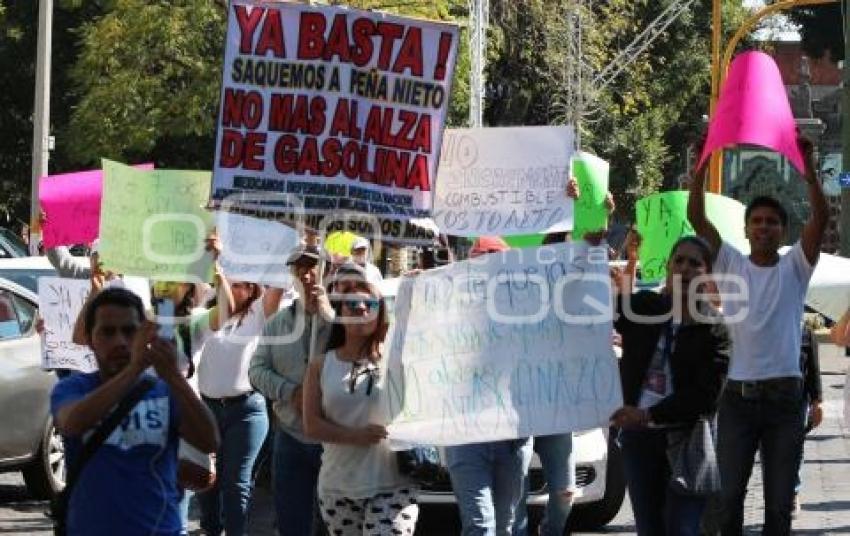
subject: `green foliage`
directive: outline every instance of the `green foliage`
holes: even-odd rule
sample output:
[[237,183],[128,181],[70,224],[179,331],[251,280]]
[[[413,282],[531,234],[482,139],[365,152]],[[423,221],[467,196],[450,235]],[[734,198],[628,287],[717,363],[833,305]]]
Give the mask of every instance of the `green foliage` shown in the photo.
[[141,0],[116,0],[110,12],[81,27],[82,53],[72,69],[73,80],[81,96],[67,131],[75,158],[90,165],[102,157],[124,160],[155,160],[173,167],[211,167],[214,150],[214,126],[220,90],[222,45],[224,41],[226,12],[222,4],[203,0],[181,0],[172,2]]
[[[657,191],[667,178],[673,179],[685,169],[684,149],[694,141],[702,127],[702,115],[707,113],[710,77],[710,6],[696,5],[673,22],[661,36],[605,89],[596,92],[586,73],[583,88],[586,112],[582,122],[582,145],[611,162],[611,187],[618,201],[619,214],[630,220],[634,199]],[[569,90],[570,69],[577,69],[577,61],[565,61],[570,53],[568,16],[576,11],[570,4],[557,0],[529,0],[521,3],[499,3],[494,11],[495,19],[490,63],[488,67],[488,123],[492,125],[527,125],[565,122],[571,115],[563,104],[576,102]],[[589,9],[581,13],[584,57],[588,63],[590,77],[600,72],[654,19],[670,4],[670,0],[610,0],[587,3]],[[724,4],[724,28],[735,29],[746,14],[738,3],[727,0]]]
[[[106,157],[127,161],[154,161],[160,166],[210,169],[212,163],[226,19],[227,0],[57,0],[54,26],[52,124],[58,147],[51,157],[51,172],[85,168]],[[584,3],[588,10],[581,12],[585,69],[586,114],[581,121],[582,145],[612,162],[612,189],[625,216],[634,198],[654,191],[684,170],[683,148],[697,137],[708,102],[710,20],[710,1],[698,2],[604,90],[588,93],[589,78],[599,72],[667,6],[671,0],[608,0]],[[491,0],[485,120],[488,125],[525,125],[565,123],[575,116],[575,93],[568,90],[578,64],[570,45],[570,17],[576,13],[574,2],[563,0]],[[0,100],[6,113],[0,115],[0,179],[20,185],[17,198],[0,189],[0,211],[17,211],[28,202],[37,2],[0,3],[0,61],[8,74],[0,82]],[[331,3],[458,23],[462,31],[448,124],[466,126],[469,110],[468,6],[466,0],[335,0]],[[745,13],[736,0],[724,0],[724,28],[735,29]]]

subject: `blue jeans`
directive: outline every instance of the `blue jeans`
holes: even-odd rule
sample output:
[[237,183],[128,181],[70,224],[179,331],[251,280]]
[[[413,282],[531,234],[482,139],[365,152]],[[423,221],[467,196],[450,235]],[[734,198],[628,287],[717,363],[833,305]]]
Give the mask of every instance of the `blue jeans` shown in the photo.
[[252,472],[254,463],[268,431],[269,424],[264,397],[257,392],[243,399],[234,401],[221,401],[204,397],[204,401],[215,417],[221,437],[221,443],[216,456],[217,483],[213,488],[198,495],[198,499],[201,510],[201,527],[207,535],[218,536],[224,530],[228,536],[240,536],[244,533],[247,514],[253,486]]
[[789,380],[764,384],[743,394],[727,385],[721,398],[718,417],[718,461],[722,481],[723,525],[722,532],[723,536],[740,535],[742,531],[744,501],[756,451],[760,449],[763,479],[765,512],[764,534],[780,536],[790,534],[792,504],[800,450],[804,431],[804,414],[802,402],[802,380]]
[[463,527],[462,536],[511,536],[516,510],[522,496],[523,484],[532,456],[532,438],[527,438],[449,447],[445,448],[446,460],[451,479],[453,490],[457,500]]
[[278,533],[282,536],[312,536],[322,529],[322,523],[318,515],[316,490],[322,451],[321,445],[304,443],[278,428],[275,434],[273,456],[273,489]]
[[[575,458],[573,452],[573,437],[571,433],[535,437],[533,446],[539,457],[543,474],[548,490],[548,500],[544,517],[541,523],[540,532],[543,536],[563,536],[573,502],[572,498],[566,498],[563,493],[567,491],[575,491],[576,484],[575,467]],[[524,478],[524,495],[517,512],[514,528],[514,536],[525,536],[527,532],[528,518],[527,502],[529,479]]]
[[639,430],[621,430],[619,438],[623,460],[627,486],[635,518],[637,533],[642,536],[698,536],[700,532],[700,521],[707,501],[705,497],[690,496],[677,493],[669,485],[669,466],[666,454],[667,443],[666,432],[662,429],[641,429]]

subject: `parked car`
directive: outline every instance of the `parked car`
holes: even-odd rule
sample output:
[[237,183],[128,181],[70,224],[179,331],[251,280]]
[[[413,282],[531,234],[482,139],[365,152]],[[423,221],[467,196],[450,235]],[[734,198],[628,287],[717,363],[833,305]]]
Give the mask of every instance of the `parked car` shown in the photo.
[[4,227],[0,227],[0,258],[10,258],[25,257],[29,255],[28,248],[21,238],[16,233],[9,229]]
[[[604,527],[616,516],[620,509],[625,496],[626,486],[619,449],[614,442],[614,434],[603,428],[575,432],[573,446],[575,454],[577,491],[567,530],[594,530]],[[548,492],[539,459],[535,452],[529,472],[529,493],[527,502],[530,524],[534,525],[541,519],[548,501]],[[456,505],[450,482],[447,478],[433,485],[423,487],[420,492],[419,501],[423,508]],[[395,278],[385,280],[379,285],[386,300],[388,313],[391,319],[400,279]]]
[[38,278],[44,276],[56,276],[57,272],[47,258],[42,256],[37,256],[33,257],[0,258],[0,278],[7,279],[25,288],[36,295]]
[[38,304],[37,294],[32,290],[7,279],[0,278],[0,407],[4,408],[0,416],[0,471],[21,471],[29,492],[36,498],[49,498],[63,488],[65,476],[65,460],[63,443],[53,425],[49,410],[49,394],[56,381],[55,373],[41,369],[41,341],[35,327]]

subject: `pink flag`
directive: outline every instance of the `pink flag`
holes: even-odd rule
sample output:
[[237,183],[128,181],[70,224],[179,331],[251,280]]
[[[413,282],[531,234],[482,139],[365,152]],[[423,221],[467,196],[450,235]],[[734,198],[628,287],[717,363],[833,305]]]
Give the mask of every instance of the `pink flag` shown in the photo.
[[[42,236],[44,247],[49,248],[64,245],[71,245],[91,242],[98,237],[99,229],[102,188],[102,169],[41,177],[39,184],[39,198],[40,204],[47,218],[42,227]],[[153,164],[143,164],[134,167],[147,170],[155,169]]]
[[735,56],[722,87],[717,107],[709,125],[708,134],[698,167],[702,167],[713,151],[735,144],[751,144],[770,148],[784,155],[801,174],[805,172],[804,160],[797,143],[796,125],[778,67],[770,56],[761,52],[751,51]]

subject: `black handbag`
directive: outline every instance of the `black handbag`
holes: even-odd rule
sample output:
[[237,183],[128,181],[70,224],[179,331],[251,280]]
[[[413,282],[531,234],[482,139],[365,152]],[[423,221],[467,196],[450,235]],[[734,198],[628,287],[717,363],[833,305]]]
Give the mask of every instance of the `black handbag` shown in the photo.
[[150,377],[143,377],[119,403],[116,408],[98,427],[89,439],[83,444],[78,457],[73,465],[68,470],[65,488],[50,501],[50,515],[53,521],[54,535],[59,536],[65,536],[67,532],[67,513],[70,497],[74,487],[83,468],[109,436],[132,409],[155,384],[156,380]]
[[720,475],[717,461],[715,443],[712,422],[708,417],[702,416],[694,424],[691,428],[674,429],[667,431],[667,457],[670,470],[670,486],[675,492],[686,495],[701,496],[711,495],[720,491]]
[[448,479],[448,472],[445,466],[441,463],[438,448],[434,446],[416,446],[416,447],[406,450],[396,452],[399,471],[401,474],[409,477],[421,484],[426,485],[433,485],[443,480]]

